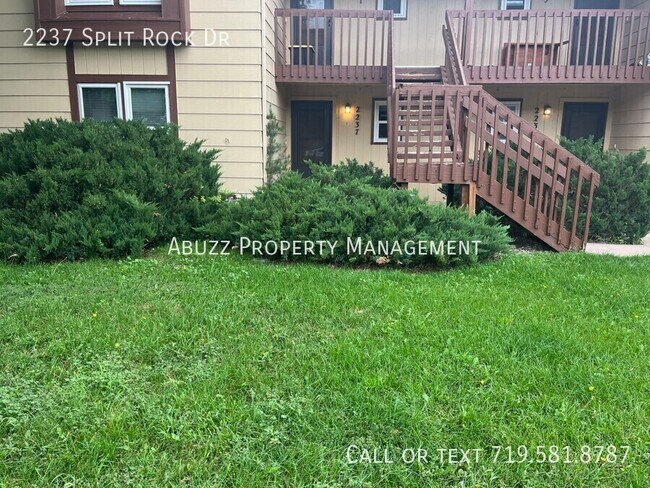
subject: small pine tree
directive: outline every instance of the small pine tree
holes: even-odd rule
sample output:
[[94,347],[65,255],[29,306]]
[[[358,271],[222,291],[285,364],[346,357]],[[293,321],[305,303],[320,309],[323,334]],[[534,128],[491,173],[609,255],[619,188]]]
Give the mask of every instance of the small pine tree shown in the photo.
[[285,143],[281,138],[285,132],[282,124],[274,113],[270,108],[267,118],[267,139],[266,178],[267,184],[273,183],[284,173],[290,168],[290,159],[287,154],[287,148]]
[[617,150],[603,152],[603,140],[597,141],[591,138],[572,141],[563,138],[561,142],[564,147],[600,174],[601,180],[594,196],[590,229],[590,240],[626,244],[637,244],[650,230],[650,166],[647,162],[647,150],[643,149],[623,155]]

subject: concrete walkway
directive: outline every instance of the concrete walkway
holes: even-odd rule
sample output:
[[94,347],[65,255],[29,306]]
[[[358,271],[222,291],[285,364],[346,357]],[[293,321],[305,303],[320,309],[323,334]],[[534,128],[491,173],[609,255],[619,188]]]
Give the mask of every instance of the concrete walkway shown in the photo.
[[650,234],[644,238],[641,245],[620,245],[612,244],[588,243],[586,247],[586,252],[593,254],[605,254],[617,256],[635,256],[650,255]]

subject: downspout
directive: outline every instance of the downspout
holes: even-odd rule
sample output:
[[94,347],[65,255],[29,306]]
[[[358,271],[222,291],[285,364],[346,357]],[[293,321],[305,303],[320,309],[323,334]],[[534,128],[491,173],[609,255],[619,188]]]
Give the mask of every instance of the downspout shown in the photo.
[[261,82],[262,122],[262,183],[266,184],[266,163],[267,147],[268,143],[267,138],[267,124],[266,124],[268,112],[267,76],[266,63],[266,0],[260,0],[260,15],[261,21],[260,30],[261,67]]

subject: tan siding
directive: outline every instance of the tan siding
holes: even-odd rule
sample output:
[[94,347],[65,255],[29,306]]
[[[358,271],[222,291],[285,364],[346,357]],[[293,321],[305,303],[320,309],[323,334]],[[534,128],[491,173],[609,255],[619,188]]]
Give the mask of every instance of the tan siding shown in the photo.
[[645,9],[650,10],[650,0],[623,0],[622,5],[623,8],[630,9]]
[[[249,193],[263,182],[263,163],[264,141],[263,118],[263,69],[262,0],[191,0],[191,20],[197,46],[176,49],[176,66],[180,135],[187,140],[204,139],[206,147],[214,147],[223,150],[219,160],[227,189],[240,193]],[[206,46],[203,31],[206,27],[228,33],[230,46]]]
[[[271,109],[285,128],[285,132],[290,109],[288,103],[288,98],[285,89],[279,86],[275,81],[275,9],[289,7],[289,0],[266,0],[264,12],[264,73],[263,73],[265,89],[264,111],[263,115],[265,124],[268,113]],[[266,154],[266,147],[267,141],[266,126],[264,126],[264,154]],[[284,136],[279,138],[289,145],[289,140]],[[290,152],[288,147],[287,153]]]
[[98,74],[111,75],[159,75],[163,76],[167,74],[167,68],[166,53],[164,48],[138,46],[124,47],[87,47],[77,44],[75,48],[75,69],[77,74],[92,75]]
[[611,134],[612,116],[616,92],[616,88],[612,86],[584,85],[566,85],[562,86],[554,85],[546,85],[543,90],[534,85],[504,85],[502,86],[486,86],[485,89],[497,98],[522,98],[523,116],[530,124],[534,123],[535,107],[539,107],[541,112],[545,105],[550,105],[552,112],[550,116],[539,115],[539,130],[556,141],[560,138],[562,123],[562,110],[564,102],[609,102],[608,127],[605,138],[605,143],[608,144]]
[[[370,86],[326,86],[302,85],[293,87],[291,91],[291,100],[327,100],[333,102],[333,147],[332,160],[336,163],[349,158],[356,158],[361,162],[373,162],[384,170],[388,170],[387,153],[387,145],[371,145],[372,117],[372,98],[386,99],[386,93],[384,87]],[[344,109],[348,102],[354,107],[359,106],[361,110],[359,134],[355,136],[354,114],[346,114]]]
[[0,131],[19,128],[29,119],[40,119],[60,117],[70,118],[70,107],[67,77],[65,49],[58,47],[26,47],[22,44],[28,39],[22,29],[34,26],[33,2],[28,0],[0,2]]
[[613,113],[612,134],[609,147],[615,147],[624,152],[636,151],[642,147],[650,148],[650,90],[645,86],[628,86],[617,88],[618,92],[614,106]]
[[[408,0],[407,20],[395,20],[394,27],[395,62],[397,66],[438,66],[444,64],[445,56],[445,50],[441,32],[446,19],[445,14],[447,10],[465,10],[465,0]],[[377,4],[375,0],[335,0],[335,9],[375,9]],[[532,0],[532,9],[562,9],[573,8],[573,2],[569,0]],[[499,8],[499,0],[475,0],[475,10],[491,10]]]
[[[333,124],[332,159],[335,164],[350,158],[355,158],[362,163],[372,162],[387,173],[389,172],[387,152],[387,144],[371,144],[373,119],[373,99],[386,99],[386,89],[381,86],[335,86],[299,85],[291,88],[290,93],[290,100],[325,100],[333,102]],[[412,187],[432,202],[439,202],[444,201],[444,196],[438,191],[439,185],[420,184]],[[354,107],[360,107],[360,120],[359,135],[355,134],[355,125],[354,114],[345,114],[345,106],[348,102]]]
[[[444,45],[441,32],[445,19],[445,10],[464,10],[465,0],[438,0],[434,2],[427,0],[408,0],[407,20],[394,20],[394,58],[397,66],[431,66],[444,64]],[[376,0],[335,0],[335,9],[375,9],[377,4]]]
[[[531,9],[539,10],[550,9],[552,10],[557,9],[573,9],[574,5],[574,0],[531,0]],[[474,0],[474,5],[476,10],[494,10],[499,9],[500,4],[500,0]]]

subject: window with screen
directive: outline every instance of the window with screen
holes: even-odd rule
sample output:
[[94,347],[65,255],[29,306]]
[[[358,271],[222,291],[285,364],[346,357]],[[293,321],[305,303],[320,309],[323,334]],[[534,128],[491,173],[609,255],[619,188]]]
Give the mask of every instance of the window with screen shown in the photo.
[[156,84],[157,85],[143,84],[125,84],[125,100],[128,120],[134,119],[143,120],[150,126],[167,123],[170,122],[168,85]]
[[388,121],[387,100],[374,100],[373,105],[374,105],[373,116],[373,144],[382,144],[388,142]]
[[[169,83],[161,82],[126,82],[122,83],[87,83],[78,85],[79,110],[81,119],[90,118],[100,121],[109,121],[115,118],[122,118],[128,120],[144,120],[148,127],[171,122]],[[122,108],[122,100],[124,104],[124,114]]]
[[378,10],[392,10],[394,13],[394,18],[399,19],[406,19],[407,15],[407,0],[378,0],[378,4],[377,6]]
[[80,113],[82,119],[91,118],[100,121],[109,121],[113,119],[122,117],[121,108],[121,100],[118,84],[88,84],[86,85],[79,85],[79,91]]
[[501,7],[500,5],[501,10],[525,10],[530,9],[530,0],[501,0]]

